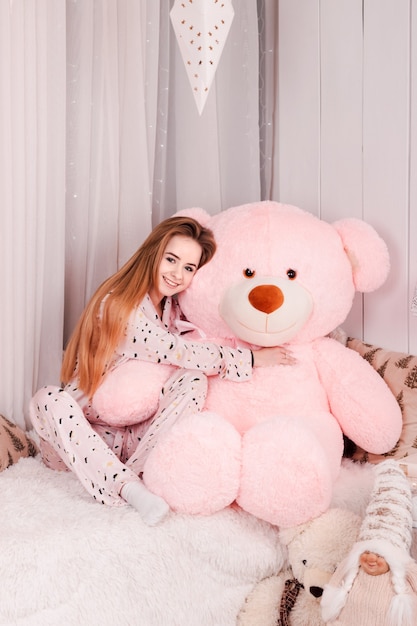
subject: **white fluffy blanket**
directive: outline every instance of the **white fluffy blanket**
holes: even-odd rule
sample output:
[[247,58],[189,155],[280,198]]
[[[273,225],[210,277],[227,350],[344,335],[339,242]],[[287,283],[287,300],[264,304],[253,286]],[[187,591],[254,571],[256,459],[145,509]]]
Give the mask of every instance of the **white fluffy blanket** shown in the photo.
[[53,472],[44,467],[38,458],[24,459],[0,474],[0,625],[73,626],[234,626],[240,608],[255,582],[279,570],[282,565],[282,555],[276,529],[238,510],[229,509],[210,517],[188,517],[172,514],[158,527],[150,528],[142,523],[137,513],[130,507],[111,508],[96,503],[83,489],[73,474]]

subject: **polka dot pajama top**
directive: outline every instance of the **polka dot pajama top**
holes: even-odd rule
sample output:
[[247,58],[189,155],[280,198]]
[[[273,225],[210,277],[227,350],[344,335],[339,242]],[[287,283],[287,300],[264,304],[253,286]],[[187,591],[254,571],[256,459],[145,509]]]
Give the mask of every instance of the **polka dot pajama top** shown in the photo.
[[181,333],[182,324],[181,313],[178,303],[170,298],[166,299],[161,320],[148,294],[130,317],[123,337],[117,348],[110,369],[112,370],[131,359],[174,365],[178,368],[164,386],[157,413],[150,420],[131,426],[120,428],[104,424],[84,393],[78,389],[76,380],[71,381],[64,389],[52,386],[44,387],[37,392],[30,403],[30,412],[33,425],[41,438],[40,446],[44,462],[54,469],[70,469],[75,472],[89,493],[100,502],[112,505],[126,504],[119,494],[126,481],[138,480],[149,452],[157,443],[159,436],[179,419],[203,408],[207,390],[207,376],[217,375],[237,382],[247,380],[252,376],[252,355],[249,349],[235,349],[208,342],[189,341]]

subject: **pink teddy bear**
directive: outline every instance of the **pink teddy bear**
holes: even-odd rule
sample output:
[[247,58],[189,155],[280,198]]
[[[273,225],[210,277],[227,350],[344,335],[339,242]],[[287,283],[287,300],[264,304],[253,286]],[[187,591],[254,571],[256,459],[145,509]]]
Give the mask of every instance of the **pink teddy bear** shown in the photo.
[[[257,517],[282,527],[290,527],[310,520],[328,509],[343,455],[343,433],[368,452],[382,453],[390,449],[398,440],[403,425],[399,405],[381,377],[361,356],[327,335],[346,320],[356,291],[369,292],[383,284],[389,270],[389,259],[386,245],[369,224],[354,218],[340,220],[332,225],[296,207],[272,202],[259,202],[231,208],[212,217],[199,208],[185,211],[213,230],[218,246],[214,259],[198,271],[190,288],[180,295],[180,304],[188,320],[202,331],[191,337],[212,340],[224,345],[251,347],[285,345],[296,359],[296,365],[254,369],[252,379],[241,384],[210,376],[206,410],[179,421],[151,452],[144,469],[144,480],[148,487],[167,501],[173,510],[183,513],[209,515],[235,502],[243,509]],[[131,362],[107,377],[95,398],[102,417],[118,415],[122,423],[138,420],[137,415],[151,414],[155,410],[160,387],[172,371],[170,367]],[[149,394],[145,401],[141,394],[145,387]],[[118,386],[123,378],[123,390]]]

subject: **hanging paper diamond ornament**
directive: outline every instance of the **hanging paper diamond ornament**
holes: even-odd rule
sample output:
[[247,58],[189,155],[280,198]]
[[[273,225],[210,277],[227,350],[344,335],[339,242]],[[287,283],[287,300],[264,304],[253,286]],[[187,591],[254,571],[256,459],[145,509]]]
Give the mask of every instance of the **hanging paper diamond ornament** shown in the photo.
[[202,114],[206,101],[234,16],[231,0],[176,0],[170,13],[170,17],[193,93],[199,114]]

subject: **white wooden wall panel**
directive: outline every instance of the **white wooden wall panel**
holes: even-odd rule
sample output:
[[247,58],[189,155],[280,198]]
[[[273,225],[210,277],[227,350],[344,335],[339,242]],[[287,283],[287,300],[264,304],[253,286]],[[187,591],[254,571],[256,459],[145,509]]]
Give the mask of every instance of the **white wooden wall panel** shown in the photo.
[[280,0],[279,17],[279,69],[280,83],[284,88],[279,94],[278,116],[279,120],[279,173],[274,178],[278,183],[278,189],[274,188],[273,195],[284,202],[306,207],[314,213],[319,214],[319,108],[320,104],[319,95],[319,0]]
[[[362,89],[363,73],[362,69],[363,47],[362,18],[362,0],[322,0],[320,21],[321,97],[321,145],[320,180],[321,197],[320,218],[332,222],[343,216],[362,218],[362,177],[363,173],[362,150],[362,108],[363,94]],[[349,318],[344,326],[349,335],[357,335],[357,329],[361,330],[363,313],[363,297],[357,294]]]
[[408,188],[409,172],[409,75],[410,61],[409,52],[410,10],[408,0],[366,0],[364,14],[364,105],[363,120],[364,170],[364,219],[374,225],[388,244],[393,268],[386,283],[381,289],[365,298],[364,317],[364,334],[371,342],[384,345],[388,343],[403,351],[407,349],[407,326],[409,306],[406,295],[408,290],[407,263]]
[[362,58],[363,52],[362,21],[362,0],[322,0],[320,22],[321,82],[321,217],[331,222],[344,214],[362,218]]
[[280,183],[273,196],[281,201],[297,204],[329,221],[348,216],[361,217],[374,226],[387,242],[390,251],[392,270],[386,284],[376,292],[357,299],[345,326],[350,334],[391,349],[417,353],[417,318],[410,314],[411,299],[417,277],[417,115],[413,112],[417,105],[417,0],[285,0],[280,0],[279,9],[279,162],[274,176]]
[[[411,40],[411,105],[410,110],[411,114],[410,119],[411,124],[410,129],[410,202],[409,239],[409,287],[408,300],[411,301],[415,289],[417,285],[417,2],[413,0],[412,5]],[[417,354],[417,315],[412,315],[410,311],[409,318],[409,349],[413,354]]]

